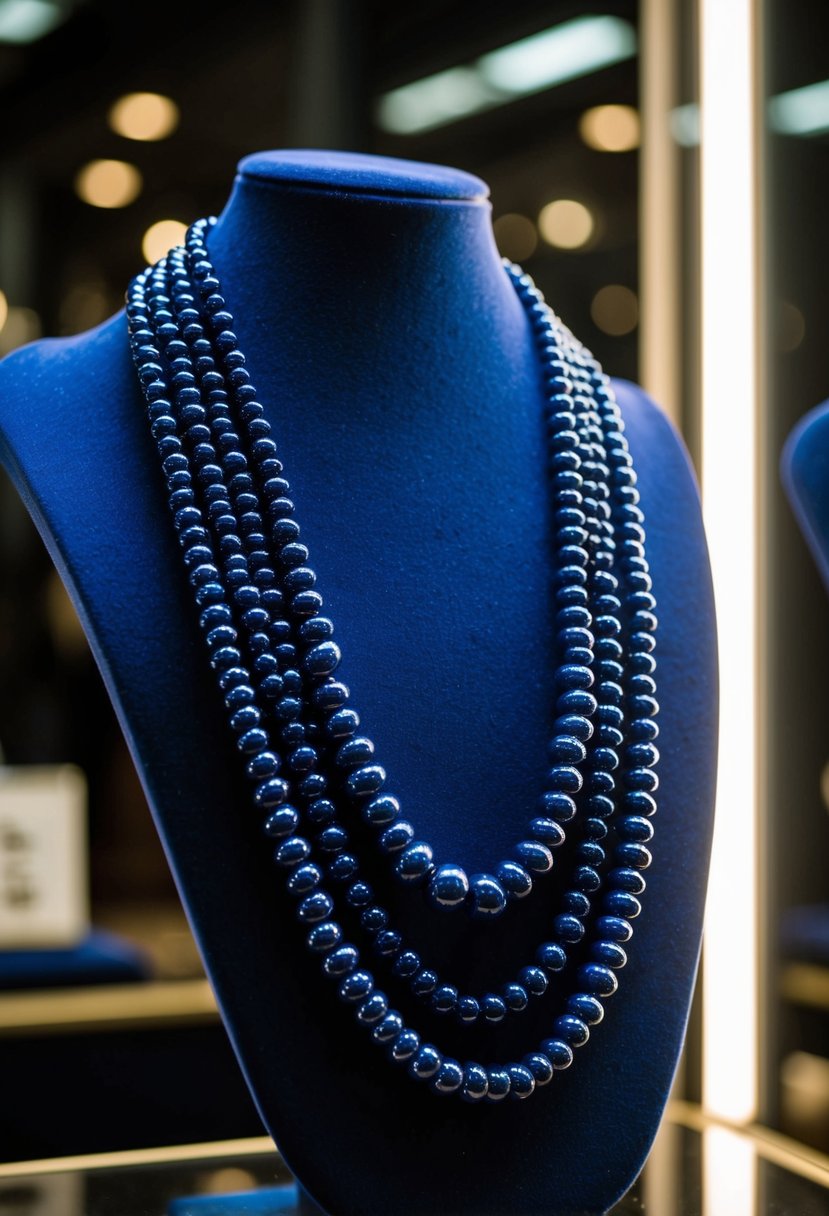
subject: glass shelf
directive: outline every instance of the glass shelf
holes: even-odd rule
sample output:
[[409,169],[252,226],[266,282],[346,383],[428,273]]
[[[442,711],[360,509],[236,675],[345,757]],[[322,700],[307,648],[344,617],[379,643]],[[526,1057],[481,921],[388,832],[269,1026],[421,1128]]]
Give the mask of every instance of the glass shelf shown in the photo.
[[[287,1167],[266,1137],[240,1141],[129,1152],[0,1166],[0,1210],[13,1210],[16,1216],[139,1216],[230,1216],[298,1212],[296,1196]],[[706,1120],[696,1107],[679,1103],[670,1108],[642,1177],[613,1211],[613,1216],[827,1216],[829,1209],[829,1159],[765,1129],[734,1130]]]

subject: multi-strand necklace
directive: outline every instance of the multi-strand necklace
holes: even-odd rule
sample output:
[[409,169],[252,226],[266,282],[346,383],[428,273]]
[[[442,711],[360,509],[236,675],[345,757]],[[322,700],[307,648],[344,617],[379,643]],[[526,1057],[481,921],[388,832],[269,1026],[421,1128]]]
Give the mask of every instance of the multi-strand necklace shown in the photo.
[[[459,1094],[468,1101],[526,1098],[571,1064],[613,994],[645,886],[656,791],[655,611],[635,475],[617,404],[600,366],[550,310],[530,279],[512,264],[504,264],[532,328],[542,376],[548,441],[558,665],[549,675],[556,713],[546,785],[523,837],[491,872],[470,875],[454,860],[439,860],[404,815],[344,684],[336,675],[342,658],[301,533],[287,479],[206,248],[212,218],[192,225],[185,244],[135,278],[126,297],[131,350],[147,406],[183,561],[230,729],[306,943],[345,1004],[389,1058],[439,1094]],[[482,923],[493,922],[514,902],[528,899],[551,870],[566,839],[572,864],[543,941],[517,963],[512,979],[493,990],[469,993],[435,970],[407,941],[364,872],[386,864],[395,883],[421,892],[434,908],[466,912]],[[519,1061],[460,1063],[409,1027],[379,985],[378,967],[437,1013],[463,1025],[495,1024],[544,997],[551,1004],[549,1033]],[[555,976],[567,967],[568,991],[557,991]]]

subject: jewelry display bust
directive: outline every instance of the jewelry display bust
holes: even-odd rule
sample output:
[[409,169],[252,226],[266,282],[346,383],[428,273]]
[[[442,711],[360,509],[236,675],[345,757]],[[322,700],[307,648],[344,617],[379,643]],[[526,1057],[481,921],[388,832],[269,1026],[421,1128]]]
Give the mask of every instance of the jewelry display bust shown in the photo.
[[[648,561],[658,608],[659,810],[647,898],[609,1014],[574,1061],[527,1102],[465,1104],[412,1082],[345,1012],[306,946],[258,819],[210,667],[166,501],[167,493],[130,354],[123,313],[86,335],[36,344],[8,358],[0,371],[0,423],[4,458],[73,596],[128,738],[227,1026],[263,1118],[303,1187],[332,1216],[354,1213],[599,1213],[635,1178],[657,1127],[682,1041],[699,946],[713,797],[717,665],[709,574],[696,492],[685,454],[666,420],[637,388],[616,385],[646,521]],[[205,240],[291,487],[297,515],[344,656],[339,670],[410,817],[441,858],[486,875],[524,834],[548,779],[550,739],[556,736],[557,607],[543,377],[529,315],[496,253],[484,185],[466,174],[433,166],[338,154],[293,151],[244,160],[228,206]],[[391,892],[395,925],[435,971],[478,992],[509,981],[530,961],[565,893],[575,860],[565,861],[523,900],[507,905],[496,923],[448,916],[414,891]],[[386,989],[459,1059],[522,1059],[563,1009],[552,989],[514,1019],[465,1027],[397,987],[392,976]]]

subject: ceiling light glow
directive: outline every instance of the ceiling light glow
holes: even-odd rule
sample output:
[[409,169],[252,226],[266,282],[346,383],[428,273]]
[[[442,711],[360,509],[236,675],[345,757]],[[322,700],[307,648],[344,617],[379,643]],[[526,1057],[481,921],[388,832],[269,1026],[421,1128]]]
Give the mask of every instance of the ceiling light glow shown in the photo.
[[822,134],[829,131],[829,81],[822,81],[804,87],[798,88],[771,98],[768,104],[769,123],[772,130],[781,134],[804,136]]
[[134,165],[119,160],[96,160],[89,163],[78,172],[75,179],[75,189],[77,194],[84,202],[96,207],[108,209],[125,207],[135,200],[141,192],[143,182],[140,172]]
[[43,0],[0,0],[0,42],[21,45],[33,42],[48,34],[62,22],[65,15],[58,4]]
[[610,284],[600,288],[593,298],[590,309],[592,319],[598,328],[610,336],[623,336],[632,332],[637,327],[639,316],[638,296],[628,287],[618,284]]
[[547,204],[539,214],[538,223],[539,231],[546,242],[556,247],[569,250],[583,247],[590,239],[594,230],[594,218],[589,208],[579,201],[570,199],[557,199]]
[[633,106],[614,104],[593,107],[583,113],[579,121],[579,133],[584,143],[595,150],[604,152],[619,153],[634,150],[640,145],[640,125],[638,112]]
[[636,52],[636,37],[634,29],[628,22],[613,16],[584,16],[561,24],[496,50],[479,59],[476,66],[486,81],[503,91],[519,96],[539,91],[593,72],[632,57]]
[[109,125],[114,132],[126,138],[139,141],[152,141],[164,139],[171,135],[178,125],[180,116],[178,107],[172,99],[157,93],[140,92],[125,95],[116,101],[110,109],[108,116]]
[[153,264],[160,260],[174,247],[183,243],[187,230],[187,225],[174,219],[165,219],[156,222],[146,231],[142,239],[142,252],[147,262]]
[[635,29],[629,22],[610,15],[582,17],[568,21],[488,53],[472,63],[451,68],[390,91],[379,99],[376,116],[380,128],[395,134],[412,134],[432,129],[591,73],[633,57],[637,48]]

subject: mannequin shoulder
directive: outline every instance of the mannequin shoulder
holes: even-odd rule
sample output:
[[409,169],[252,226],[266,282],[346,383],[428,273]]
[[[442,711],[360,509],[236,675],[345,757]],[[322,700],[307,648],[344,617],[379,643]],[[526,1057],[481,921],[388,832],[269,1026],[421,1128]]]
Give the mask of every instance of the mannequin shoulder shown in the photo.
[[677,429],[667,415],[640,386],[624,380],[613,380],[612,385],[621,411],[632,456],[640,475],[659,494],[665,493],[675,499],[686,498],[699,511],[699,493],[695,472],[687,449]]
[[76,430],[80,419],[94,418],[98,412],[112,409],[114,404],[131,398],[134,381],[126,332],[126,320],[122,310],[96,328],[70,338],[49,338],[28,345],[13,352],[0,362],[0,446],[4,459],[24,454],[32,445],[57,431]]

